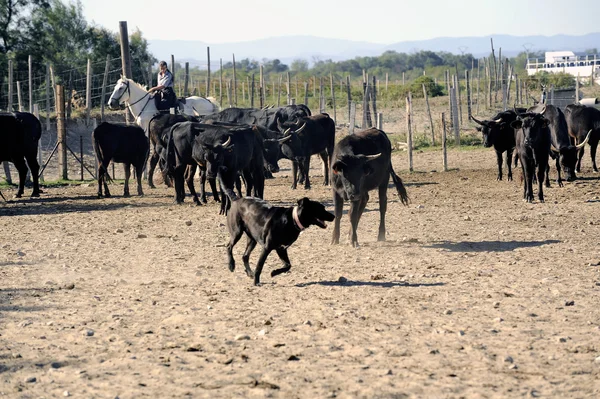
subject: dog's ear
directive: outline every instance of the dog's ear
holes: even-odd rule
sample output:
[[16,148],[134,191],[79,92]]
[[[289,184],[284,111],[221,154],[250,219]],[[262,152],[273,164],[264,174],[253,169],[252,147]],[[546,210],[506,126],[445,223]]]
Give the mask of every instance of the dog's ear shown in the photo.
[[299,207],[303,207],[307,205],[310,200],[306,197],[303,198],[297,201],[297,203]]

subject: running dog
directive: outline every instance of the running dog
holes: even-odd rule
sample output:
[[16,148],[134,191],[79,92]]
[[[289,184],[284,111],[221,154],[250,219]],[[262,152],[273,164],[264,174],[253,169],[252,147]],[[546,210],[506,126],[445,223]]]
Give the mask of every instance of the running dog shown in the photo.
[[[247,275],[254,278],[254,284],[259,286],[262,269],[268,255],[275,250],[285,267],[271,271],[271,277],[290,271],[291,265],[286,249],[297,240],[301,232],[312,224],[322,228],[326,228],[325,221],[334,221],[334,215],[326,210],[322,204],[311,200],[305,197],[298,201],[296,206],[286,208],[274,206],[263,200],[251,197],[245,197],[234,200],[227,217],[227,223],[230,236],[230,241],[227,246],[229,269],[232,273],[235,269],[235,263],[232,252],[233,248],[245,232],[248,237],[246,249],[242,257]],[[254,273],[249,265],[249,257],[258,242],[264,247],[256,266]]]

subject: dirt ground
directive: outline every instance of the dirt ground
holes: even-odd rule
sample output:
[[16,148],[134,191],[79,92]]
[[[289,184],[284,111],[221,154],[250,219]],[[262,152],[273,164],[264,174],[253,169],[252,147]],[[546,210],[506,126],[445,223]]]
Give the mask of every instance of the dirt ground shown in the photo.
[[[79,397],[84,398],[263,398],[482,398],[511,397],[600,398],[600,176],[592,173],[587,152],[580,181],[546,189],[546,203],[524,204],[518,171],[513,182],[496,182],[495,157],[491,149],[449,152],[450,172],[441,172],[441,152],[415,153],[415,173],[408,173],[406,153],[394,152],[393,165],[406,184],[412,203],[404,207],[391,188],[387,214],[387,242],[377,242],[378,214],[377,195],[374,191],[358,230],[359,249],[348,246],[349,217],[343,212],[341,245],[329,246],[333,226],[323,230],[311,226],[289,250],[292,272],[271,279],[269,272],[280,264],[275,253],[268,258],[259,288],[240,269],[244,240],[234,249],[239,268],[231,274],[226,267],[225,243],[229,237],[217,204],[211,202],[206,206],[174,205],[172,189],[145,187],[145,197],[121,198],[122,186],[112,186],[114,198],[97,200],[95,185],[47,188],[41,198],[0,204],[0,397],[21,398]],[[313,158],[313,190],[291,190],[289,163],[266,185],[265,198],[277,205],[290,206],[305,194],[332,207],[330,188],[322,187],[320,164]],[[6,197],[15,191],[3,190]]]

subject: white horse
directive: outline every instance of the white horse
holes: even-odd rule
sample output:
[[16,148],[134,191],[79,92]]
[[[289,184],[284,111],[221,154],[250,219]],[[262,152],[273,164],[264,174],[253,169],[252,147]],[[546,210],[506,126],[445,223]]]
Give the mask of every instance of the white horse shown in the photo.
[[[121,77],[117,82],[113,91],[108,101],[109,108],[115,108],[120,104],[125,103],[135,118],[138,125],[143,128],[146,133],[148,133],[148,125],[153,116],[158,113],[154,99],[154,95],[146,90],[146,88],[128,78]],[[185,103],[178,101],[179,108],[185,114],[192,116],[200,116],[210,114],[219,111],[219,105],[213,97],[204,98],[197,96],[186,97]]]

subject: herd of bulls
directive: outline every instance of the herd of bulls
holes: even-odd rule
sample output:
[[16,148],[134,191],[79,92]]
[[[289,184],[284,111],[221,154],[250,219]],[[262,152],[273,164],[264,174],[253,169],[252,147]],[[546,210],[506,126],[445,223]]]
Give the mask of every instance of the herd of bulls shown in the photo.
[[[380,217],[378,240],[385,240],[385,215],[387,207],[387,188],[391,177],[402,203],[408,205],[408,196],[402,181],[393,170],[391,160],[392,145],[384,131],[372,128],[345,137],[335,143],[335,123],[326,113],[312,115],[308,107],[300,104],[276,108],[254,109],[229,108],[209,115],[197,116],[158,114],[150,121],[146,131],[140,127],[102,122],[92,133],[94,150],[98,160],[98,197],[109,196],[107,167],[110,161],[125,164],[124,196],[129,196],[130,166],[134,166],[137,179],[137,194],[142,195],[142,173],[151,153],[148,182],[153,187],[153,173],[158,165],[166,183],[172,182],[177,204],[185,200],[185,182],[195,203],[207,202],[204,182],[209,181],[214,200],[221,203],[220,214],[228,214],[230,269],[236,267],[230,252],[243,231],[249,236],[248,246],[244,255],[246,270],[258,285],[263,262],[270,251],[276,250],[285,266],[274,274],[290,270],[286,249],[298,238],[298,232],[310,225],[324,226],[324,220],[335,220],[331,244],[339,243],[341,217],[345,200],[350,202],[350,243],[358,247],[357,227],[372,190],[378,189]],[[598,172],[594,157],[600,137],[600,110],[580,105],[568,105],[564,113],[557,107],[542,104],[528,109],[517,109],[500,112],[491,119],[481,121],[471,117],[480,127],[486,147],[495,147],[498,164],[498,180],[502,180],[503,155],[506,151],[508,179],[512,180],[512,155],[516,149],[515,167],[520,160],[524,179],[524,199],[533,202],[533,183],[536,177],[539,186],[538,199],[543,202],[543,184],[549,187],[550,157],[556,160],[557,182],[562,187],[561,171],[568,181],[573,181],[580,170],[585,145],[589,142],[593,169]],[[0,161],[12,161],[19,172],[18,198],[23,194],[28,164],[33,177],[33,196],[39,196],[37,150],[41,129],[40,121],[29,113],[0,113],[1,132]],[[334,214],[325,211],[322,205],[304,198],[294,207],[286,208],[274,207],[263,200],[266,179],[279,171],[278,161],[282,158],[292,160],[292,189],[299,183],[310,189],[310,157],[318,153],[323,162],[324,184],[332,186]],[[247,262],[250,253],[258,241],[264,248],[256,272],[252,272]],[[194,177],[199,167],[201,176],[200,199],[194,189]],[[242,180],[245,186],[246,199],[240,200]]]
[[511,166],[513,153],[516,149],[515,167],[519,160],[522,166],[524,182],[524,199],[528,202],[533,202],[533,181],[538,180],[538,200],[544,202],[543,185],[550,188],[550,170],[549,157],[556,161],[557,181],[558,186],[563,186],[562,171],[568,181],[573,181],[580,170],[585,144],[589,143],[593,171],[598,172],[595,159],[597,147],[600,140],[600,110],[582,105],[574,104],[566,106],[564,114],[561,109],[552,105],[539,104],[528,109],[518,108],[497,113],[492,119],[481,121],[471,117],[479,125],[478,129],[483,133],[484,147],[494,147],[497,156],[498,172],[497,180],[502,180],[503,155],[506,151],[507,179],[512,180]]

